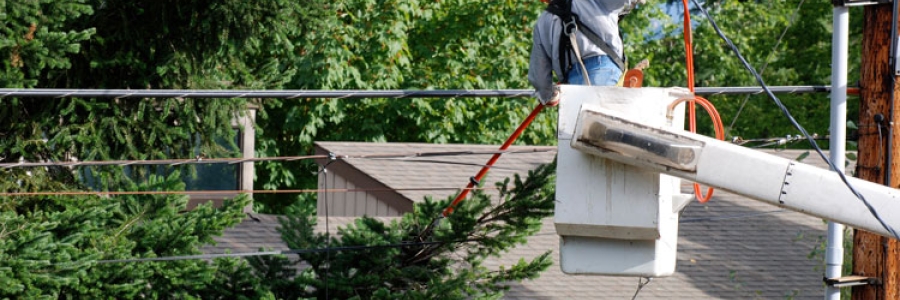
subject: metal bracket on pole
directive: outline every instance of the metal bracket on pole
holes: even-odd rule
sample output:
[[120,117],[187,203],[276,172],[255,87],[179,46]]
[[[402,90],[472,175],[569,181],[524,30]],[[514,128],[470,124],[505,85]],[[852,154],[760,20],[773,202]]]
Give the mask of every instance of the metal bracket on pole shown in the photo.
[[822,278],[826,285],[831,286],[838,288],[857,286],[864,285],[881,285],[883,281],[879,278],[859,276],[852,275],[838,278]]
[[847,7],[858,6],[862,6],[882,4],[892,3],[892,0],[832,0],[832,4],[835,6]]

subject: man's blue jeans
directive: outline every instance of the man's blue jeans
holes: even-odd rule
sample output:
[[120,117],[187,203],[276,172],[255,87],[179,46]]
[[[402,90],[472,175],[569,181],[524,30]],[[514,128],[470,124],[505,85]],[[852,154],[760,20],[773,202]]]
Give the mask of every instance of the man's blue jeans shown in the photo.
[[[601,55],[583,59],[586,68],[590,77],[592,85],[597,86],[615,86],[623,73],[607,55]],[[573,67],[568,73],[568,84],[579,85],[585,85],[581,69],[581,65],[576,62]]]

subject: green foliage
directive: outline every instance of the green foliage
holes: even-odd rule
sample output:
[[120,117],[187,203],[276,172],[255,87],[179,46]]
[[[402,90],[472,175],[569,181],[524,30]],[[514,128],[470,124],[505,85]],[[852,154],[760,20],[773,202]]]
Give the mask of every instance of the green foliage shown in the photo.
[[[216,273],[212,282],[208,285],[206,289],[199,292],[203,299],[221,299],[225,300],[232,299],[276,299],[271,292],[258,288],[261,286],[262,278],[257,276],[252,268],[246,260],[228,259],[214,259]],[[280,296],[278,299],[289,299]]]
[[[531,260],[521,260],[514,265],[491,269],[483,265],[486,258],[500,256],[515,246],[526,243],[526,238],[539,230],[543,219],[552,215],[554,205],[553,190],[555,163],[532,170],[524,181],[519,176],[496,184],[500,191],[500,199],[495,200],[480,191],[461,203],[451,215],[432,226],[434,219],[453,198],[433,202],[429,197],[415,206],[413,213],[406,214],[402,219],[387,223],[371,218],[360,218],[350,225],[339,229],[336,236],[313,232],[317,221],[308,214],[292,214],[281,220],[283,238],[291,249],[349,248],[344,250],[300,253],[297,262],[284,257],[250,259],[265,288],[271,290],[278,298],[329,297],[344,299],[394,299],[398,298],[435,299],[498,298],[508,288],[507,283],[536,277],[551,265],[550,250]],[[295,273],[292,264],[299,265],[299,274]],[[359,246],[368,246],[363,249],[348,249]]]
[[28,0],[10,0],[0,2],[0,52],[0,87],[9,88],[37,87],[45,81],[48,73],[63,72],[72,66],[72,57],[82,50],[82,43],[95,35],[94,28],[74,26],[74,20],[94,13],[91,5],[86,4],[87,0],[38,1]]
[[113,88],[198,88],[211,89],[234,88],[277,88],[293,74],[294,70],[285,64],[293,48],[290,38],[305,27],[301,25],[303,8],[300,1],[205,1],[186,3],[178,1],[123,1],[89,0],[95,11],[92,16],[79,19],[79,26],[96,28],[96,37],[87,44],[75,66],[65,75],[66,85],[80,87]]
[[[280,75],[292,73],[281,62],[292,48],[291,42],[260,42],[287,37],[287,33],[299,30],[290,11],[298,11],[296,2],[267,2],[260,7],[240,1],[184,3],[143,1],[97,1],[22,1],[2,2],[0,54],[0,82],[5,87],[92,88],[267,88],[285,81]],[[243,208],[250,203],[246,196],[236,197],[219,209],[204,206],[185,212],[186,196],[30,196],[0,197],[0,251],[1,298],[71,297],[76,298],[189,298],[207,294],[217,275],[237,272],[241,265],[200,261],[99,264],[96,260],[199,254],[199,247],[212,242],[212,237],[243,218]],[[234,156],[235,144],[216,141],[233,141],[232,120],[247,109],[247,101],[239,99],[56,99],[0,98],[0,162],[186,158],[201,154],[212,157]],[[17,168],[0,170],[0,192],[14,192],[106,190],[111,191],[184,190],[184,185],[176,170],[165,170],[165,179],[152,169],[111,167],[77,169],[49,167],[25,169]],[[222,297],[256,294],[239,292],[253,281],[246,281]],[[275,23],[287,25],[278,32],[266,27]]]
[[[526,78],[532,24],[545,5],[535,0],[464,0],[240,1],[0,0],[0,87],[250,89],[481,89],[529,88]],[[415,240],[449,242],[473,239],[478,242],[371,249],[355,253],[309,254],[300,258],[311,266],[298,273],[290,259],[274,257],[240,261],[97,264],[95,260],[190,254],[224,228],[240,219],[240,208],[249,201],[241,196],[219,211],[208,207],[181,213],[185,198],[170,196],[0,197],[0,293],[1,297],[168,298],[289,298],[322,296],[326,282],[332,296],[375,298],[415,297],[498,297],[506,281],[532,278],[550,262],[547,255],[500,270],[488,270],[481,264],[486,257],[502,253],[534,232],[552,207],[546,182],[529,185],[531,178],[504,191],[504,201],[494,202],[478,193],[433,230],[424,230],[447,201],[426,201],[400,222],[385,224],[365,218],[333,238],[312,232],[312,196],[258,195],[257,203],[269,212],[283,212],[298,202],[302,214],[285,219],[285,237],[293,248],[357,245],[380,245]],[[152,159],[234,155],[235,145],[214,142],[234,140],[231,120],[247,108],[248,101],[237,99],[1,99],[0,104],[0,161],[63,161],[73,159]],[[314,141],[330,140],[453,143],[500,143],[536,104],[535,99],[255,99],[260,108],[257,148],[258,157],[311,154]],[[827,84],[830,72],[830,4],[805,2],[796,20],[789,20],[800,0],[783,1],[710,1],[706,5],[722,27],[771,85]],[[685,86],[684,54],[677,3],[641,6],[621,23],[631,61],[650,58],[646,86]],[[760,96],[714,96],[730,135],[752,138],[797,134],[770,101]],[[707,21],[695,14],[694,40],[698,86],[740,86],[756,84],[712,30]],[[83,191],[85,175],[66,168],[0,169],[0,191]],[[177,177],[160,178],[139,169],[93,168],[91,175],[102,190],[183,190]],[[257,163],[256,189],[313,188],[316,166],[300,162]],[[812,132],[827,133],[826,96],[816,95],[780,95],[799,121]],[[519,141],[526,144],[554,144],[554,113],[542,113]],[[855,8],[851,29],[859,33],[861,18]],[[851,83],[857,78],[858,62],[851,60]],[[776,48],[777,34],[793,23]],[[544,168],[531,177],[549,178]],[[700,133],[712,134],[711,126],[703,125]],[[699,124],[711,124],[701,113]]]
[[[205,204],[186,213],[187,195],[126,195],[112,197],[90,196],[21,196],[0,198],[2,227],[0,231],[0,257],[3,261],[0,271],[3,283],[0,293],[0,297],[21,298],[58,297],[93,298],[131,298],[141,295],[156,298],[198,296],[215,279],[216,267],[204,261],[179,261],[175,262],[108,264],[96,263],[101,260],[198,254],[200,246],[212,242],[212,236],[221,234],[222,230],[243,218],[242,210],[250,201],[245,195],[229,201],[219,210]],[[176,172],[165,178],[151,176],[149,181],[141,183],[123,183],[123,190],[136,191],[158,190],[162,191],[183,190],[184,184]],[[4,191],[14,190],[13,183],[4,185]]]
[[[831,5],[815,2],[790,0],[786,1],[707,1],[704,5],[728,37],[733,40],[751,65],[759,71],[768,85],[826,85],[830,84],[831,60]],[[678,1],[660,6],[644,6],[624,19],[622,27],[625,32],[627,50],[634,62],[647,57],[652,65],[645,72],[645,86],[686,86],[684,43],[681,28],[682,4]],[[692,11],[695,75],[697,87],[744,86],[758,86],[754,78],[744,69],[728,47],[715,33],[709,21],[696,11]],[[746,96],[742,95],[709,97],[717,107],[727,128],[727,137],[764,138],[798,134],[770,99],[763,95]],[[819,93],[802,95],[778,95],[796,118],[811,133],[828,134],[828,95]],[[862,24],[861,9],[852,9],[851,13],[850,84],[859,79],[859,61],[852,53],[859,53]],[[701,109],[698,115],[699,132],[712,136],[711,121]],[[850,118],[856,118],[857,99],[851,98],[848,104]],[[779,36],[788,28],[779,44]],[[671,12],[674,17],[667,16],[664,10]],[[796,19],[790,20],[796,11]]]
[[[458,89],[529,88],[525,76],[533,22],[545,4],[534,0],[494,1],[449,1],[427,2],[358,0],[317,5],[323,12],[310,20],[310,29],[297,38],[298,74],[284,87],[304,89]],[[363,99],[296,99],[280,101],[266,101],[261,119],[264,124],[258,143],[260,156],[296,155],[312,153],[312,142],[326,140],[455,143],[500,143],[535,105],[534,99]],[[797,11],[799,0],[783,1],[707,2],[707,8],[770,85],[827,85],[830,77],[830,5],[808,2]],[[681,32],[680,3],[643,5],[623,19],[622,27],[630,60],[650,59],[652,65],[646,72],[646,86],[686,86],[684,44]],[[728,137],[763,138],[798,133],[770,100],[762,96],[720,96],[711,97],[726,124]],[[696,81],[697,86],[749,86],[757,84],[712,29],[707,19],[693,11]],[[274,189],[314,187],[316,167],[310,163],[268,162],[260,165],[256,188]],[[791,95],[781,94],[781,98],[799,121],[812,133],[827,134],[828,124],[827,96],[823,94]],[[544,113],[526,132],[519,143],[534,144],[553,144],[553,114]],[[293,202],[314,203],[310,198],[268,194],[257,199],[269,210],[278,212]],[[702,111],[699,115],[700,132],[709,135],[713,133],[710,119]],[[858,33],[862,26],[859,11],[854,9],[851,28]],[[850,83],[857,79],[858,61],[850,61]],[[857,53],[859,34],[852,34],[851,53]],[[854,119],[857,99],[850,98],[850,115]],[[778,37],[788,27],[780,43]]]
[[[356,1],[319,1],[313,6],[324,11],[309,21],[310,29],[296,39],[298,73],[285,88],[308,89],[492,89],[527,88],[528,55],[531,45],[531,28],[537,13],[546,6],[537,0],[489,1],[437,1],[360,0]],[[451,99],[317,99],[266,100],[260,118],[262,132],[257,141],[259,156],[302,155],[312,153],[312,142],[320,141],[424,142],[439,143],[501,143],[538,103],[533,99],[455,98]],[[267,162],[258,165],[256,188],[268,189],[307,188],[315,185],[315,164],[300,162]],[[554,114],[544,113],[537,119],[520,139],[519,144],[553,144]],[[313,200],[281,195],[263,195],[255,199],[270,211],[279,212],[287,205],[301,200],[312,206]]]

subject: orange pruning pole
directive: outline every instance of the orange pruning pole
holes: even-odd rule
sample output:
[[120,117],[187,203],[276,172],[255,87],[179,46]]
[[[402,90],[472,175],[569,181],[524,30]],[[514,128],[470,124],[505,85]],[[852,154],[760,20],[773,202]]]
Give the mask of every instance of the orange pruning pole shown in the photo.
[[[445,209],[442,213],[442,217],[446,217],[452,213],[456,205],[465,199],[470,190],[474,188],[477,183],[479,183],[493,165],[500,157],[503,153],[495,153],[475,176],[472,177],[466,188],[461,191],[458,195]],[[508,149],[512,144],[524,131],[542,110],[546,106],[543,104],[538,104],[527,117],[518,127],[499,149],[501,151]]]

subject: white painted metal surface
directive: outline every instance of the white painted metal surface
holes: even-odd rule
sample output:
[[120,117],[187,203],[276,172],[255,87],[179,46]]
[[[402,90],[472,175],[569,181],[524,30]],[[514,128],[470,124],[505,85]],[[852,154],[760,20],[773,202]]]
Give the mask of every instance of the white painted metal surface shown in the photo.
[[[840,172],[844,172],[846,135],[847,94],[846,96],[847,82],[849,31],[849,8],[841,6],[834,6],[833,10],[832,59],[832,79],[830,122],[830,159],[834,165]],[[826,269],[825,278],[842,278],[844,225],[834,222],[829,222],[828,227],[826,252],[825,257]],[[840,288],[826,284],[824,300],[840,300]]]
[[[892,236],[878,221],[861,201],[857,199],[834,172],[771,155],[692,133],[648,125],[613,111],[598,107],[589,107],[581,112],[578,118],[583,134],[572,139],[572,146],[580,151],[650,170],[661,172],[729,191],[750,198],[802,213],[845,224],[886,236]],[[673,143],[653,138],[661,135],[702,143],[702,151],[696,152],[696,171],[678,170],[650,160],[635,159],[631,153],[618,152],[597,146],[604,143],[591,139],[611,137],[589,131],[590,127],[602,122],[617,122],[630,125],[628,141],[652,141],[650,149],[656,151],[663,144],[679,147]],[[889,226],[900,228],[900,191],[899,190],[854,178],[846,179],[863,195]],[[629,151],[644,151],[639,147],[634,147]]]
[[[684,88],[644,88],[636,89],[613,87],[562,86],[559,110],[558,137],[559,143],[555,219],[556,230],[561,239],[560,258],[562,271],[571,274],[585,274],[654,277],[668,276],[674,272],[679,212],[688,197],[680,196],[680,180],[674,177],[584,153],[569,147],[576,128],[575,122],[582,105],[598,105],[656,126],[667,127],[666,111],[668,105],[679,98],[694,97]],[[677,128],[683,128],[683,106],[679,106],[671,123]]]

